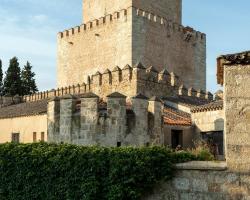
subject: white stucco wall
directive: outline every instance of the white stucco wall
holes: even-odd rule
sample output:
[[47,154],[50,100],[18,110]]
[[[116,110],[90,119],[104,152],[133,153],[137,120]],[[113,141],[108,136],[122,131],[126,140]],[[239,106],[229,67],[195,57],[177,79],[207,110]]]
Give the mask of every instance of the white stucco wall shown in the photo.
[[29,143],[33,142],[33,132],[37,132],[37,141],[41,140],[41,133],[44,132],[44,138],[46,142],[47,140],[47,115],[45,114],[43,115],[32,116],[26,117],[21,117],[5,119],[0,119],[0,143],[11,142],[12,137],[12,133],[19,133],[20,135],[20,142],[23,143]]
[[197,131],[202,132],[219,131],[223,131],[224,129],[224,111],[222,110],[216,110],[214,111],[201,112],[193,113],[191,114],[192,118],[192,122],[194,123],[197,128]]

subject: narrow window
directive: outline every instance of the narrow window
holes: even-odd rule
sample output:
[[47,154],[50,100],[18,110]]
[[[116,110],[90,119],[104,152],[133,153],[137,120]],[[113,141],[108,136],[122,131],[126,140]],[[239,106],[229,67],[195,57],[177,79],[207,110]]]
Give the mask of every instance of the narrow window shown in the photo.
[[121,142],[117,142],[117,147],[121,147]]
[[35,132],[33,132],[33,141],[34,143],[37,142],[37,133]]
[[12,133],[12,142],[19,143],[20,141],[20,134],[18,133]]
[[172,148],[175,149],[178,147],[179,148],[183,148],[183,131],[181,130],[172,130],[171,137],[172,135],[171,141],[172,139]]
[[44,142],[45,140],[45,133],[43,132],[41,132],[41,141]]

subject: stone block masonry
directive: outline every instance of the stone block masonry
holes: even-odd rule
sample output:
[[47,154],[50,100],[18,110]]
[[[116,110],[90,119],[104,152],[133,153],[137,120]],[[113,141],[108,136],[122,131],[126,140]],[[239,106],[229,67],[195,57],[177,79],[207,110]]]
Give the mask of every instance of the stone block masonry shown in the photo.
[[80,134],[78,138],[75,138],[73,142],[76,144],[87,145],[93,145],[97,144],[95,141],[97,131],[98,113],[98,108],[99,98],[98,96],[91,93],[89,93],[89,94],[81,96],[81,100],[80,119],[80,124],[79,130],[80,128]]
[[57,86],[60,87],[86,82],[88,74],[94,74],[98,71],[103,73],[107,68],[110,70],[116,66],[121,66],[123,67],[127,64],[132,64],[132,58],[131,54],[132,44],[132,28],[131,30],[132,24],[131,16],[132,9],[122,10],[111,15],[107,15],[99,19],[87,23],[77,27],[58,34],[57,72]]
[[120,1],[114,0],[83,0],[83,22],[91,21],[102,17],[110,13],[113,13],[119,10],[130,7],[135,7],[140,8],[149,12],[163,17],[174,22],[181,24],[182,18],[182,0],[118,0]]
[[163,183],[155,187],[153,194],[147,195],[142,200],[245,200],[249,199],[250,193],[250,175],[248,174],[232,172],[226,169],[226,163],[204,162],[192,162],[194,163],[189,163],[177,165],[177,171],[173,180]]
[[[106,15],[88,22],[82,25],[65,31],[58,34],[57,85],[59,87],[78,84],[87,80],[87,75],[94,74],[99,70],[102,74],[107,69],[111,70],[116,66],[124,66],[127,64],[133,66],[140,62],[146,66],[154,66],[159,72],[166,68],[179,76],[188,87],[192,86],[196,89],[206,89],[206,38],[205,34],[195,31],[191,28],[182,26],[179,22],[174,22],[159,13],[152,13],[146,9],[153,4],[148,3],[149,6],[143,7],[147,4],[136,3],[143,8],[130,7],[126,7],[111,14]],[[160,6],[160,1],[154,5]],[[170,1],[169,5],[173,5]]]
[[132,31],[133,35],[132,40],[132,63],[142,62],[145,66],[154,66],[159,72],[165,68],[169,71],[174,72],[183,82],[188,87],[194,87],[196,90],[201,89],[206,90],[206,35],[195,31],[191,28],[185,27],[177,23],[174,23],[158,16],[150,13],[141,9],[136,9],[133,13]]
[[[82,95],[78,98],[71,95],[67,95],[59,100],[58,98],[54,98],[49,101],[48,108],[48,142],[58,143],[62,142],[88,146],[91,145],[98,145],[115,147],[116,146],[144,146],[149,144],[162,145],[164,141],[160,137],[162,133],[161,125],[162,121],[161,115],[163,106],[162,103],[155,98],[150,99],[150,101],[144,96],[140,94],[132,98],[131,102],[127,102],[126,98],[127,97],[117,92],[107,95],[107,100],[106,105],[102,102],[98,96],[93,93],[89,93]],[[149,124],[149,112],[153,113],[153,124]],[[156,131],[151,133],[151,129]]]
[[160,72],[158,72],[153,66],[145,68],[142,64],[139,63],[132,68],[129,64],[121,68],[117,66],[112,70],[106,69],[104,73],[98,72],[91,76],[92,77],[88,76],[88,81],[83,83],[60,88],[54,89],[50,91],[46,91],[24,96],[22,100],[26,102],[33,101],[37,101],[54,97],[59,97],[64,96],[68,94],[74,95],[78,95],[87,93],[92,92],[99,96],[102,100],[107,98],[105,97],[114,92],[118,92],[123,94],[129,98],[134,96],[139,93],[147,97],[157,96],[162,97],[180,95],[197,97],[203,99],[213,99],[213,95],[211,93],[200,90],[196,91],[191,86],[188,90],[180,78],[172,72],[170,73],[165,69]]
[[229,168],[235,171],[245,172],[249,173],[250,169],[250,122],[250,96],[249,92],[250,78],[250,64],[246,65],[239,65],[225,66],[224,79],[224,85],[225,89],[224,93],[225,109],[225,119],[226,141],[226,153],[227,161]]

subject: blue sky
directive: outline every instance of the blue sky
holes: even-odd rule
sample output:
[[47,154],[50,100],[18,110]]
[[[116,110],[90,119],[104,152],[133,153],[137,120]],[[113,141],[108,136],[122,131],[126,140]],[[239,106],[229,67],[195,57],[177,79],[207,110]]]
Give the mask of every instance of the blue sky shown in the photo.
[[[72,27],[81,23],[82,15],[81,0],[0,0],[0,57],[3,61],[5,70],[9,60],[13,56],[18,56],[21,66],[28,60],[33,64],[35,71],[37,75],[36,79],[40,90],[44,90],[54,88],[56,84],[56,33],[67,28]],[[218,88],[216,81],[216,57],[222,54],[231,53],[250,49],[250,0],[244,0],[234,1],[226,0],[183,0],[183,24],[187,25],[207,34],[207,86],[210,91],[215,92]]]

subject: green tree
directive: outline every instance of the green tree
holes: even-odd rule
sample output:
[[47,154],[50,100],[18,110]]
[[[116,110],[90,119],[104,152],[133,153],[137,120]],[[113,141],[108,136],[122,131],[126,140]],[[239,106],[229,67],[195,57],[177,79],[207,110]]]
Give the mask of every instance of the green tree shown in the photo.
[[0,60],[0,97],[3,93],[3,76],[2,63],[1,58]]
[[21,70],[19,66],[18,59],[17,57],[13,57],[10,61],[9,66],[6,73],[3,85],[3,94],[6,95],[6,94],[14,96],[17,95],[22,95],[22,87],[21,74]]
[[27,62],[27,63],[22,70],[21,74],[22,88],[22,95],[29,95],[38,91],[37,86],[35,80],[35,74],[36,73],[32,72],[32,67],[28,61]]

